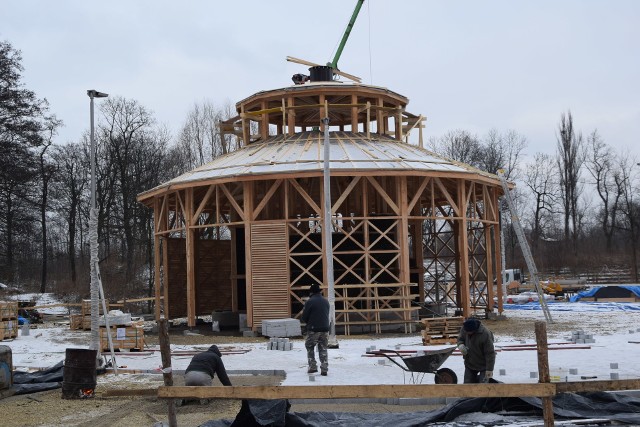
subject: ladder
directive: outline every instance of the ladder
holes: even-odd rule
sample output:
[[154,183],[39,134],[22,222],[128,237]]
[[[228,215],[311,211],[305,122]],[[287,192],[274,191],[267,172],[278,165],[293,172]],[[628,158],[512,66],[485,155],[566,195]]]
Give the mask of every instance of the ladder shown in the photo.
[[543,311],[545,318],[548,323],[553,323],[542,289],[540,285],[537,269],[528,243],[525,237],[523,229],[517,214],[507,181],[504,175],[504,172],[501,168],[497,173],[504,191],[504,195],[507,201],[511,216],[512,224],[528,268],[533,283],[538,296],[540,305]]

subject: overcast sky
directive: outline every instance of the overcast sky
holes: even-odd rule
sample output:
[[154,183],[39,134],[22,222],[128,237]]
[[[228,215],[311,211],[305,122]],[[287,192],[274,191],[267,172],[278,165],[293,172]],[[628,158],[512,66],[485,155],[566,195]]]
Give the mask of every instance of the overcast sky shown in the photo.
[[[465,129],[482,137],[491,127],[503,132],[512,128],[529,139],[528,153],[555,153],[557,128],[561,113],[571,109],[575,125],[585,136],[597,128],[605,143],[635,152],[640,136],[640,0],[441,1],[407,0],[366,0],[338,66],[342,70],[362,77],[364,83],[384,86],[411,99],[407,111],[428,116],[425,137],[439,136],[452,129]],[[99,1],[0,0],[0,38],[23,52],[24,83],[40,97],[49,99],[51,110],[65,123],[57,142],[78,141],[89,126],[89,100],[85,91],[90,88],[139,101],[176,134],[194,103],[210,100],[217,104],[234,103],[258,91],[290,86],[293,73],[308,73],[307,67],[284,61],[288,55],[319,63],[329,62],[357,1],[353,0],[297,1],[268,0],[200,1]]]

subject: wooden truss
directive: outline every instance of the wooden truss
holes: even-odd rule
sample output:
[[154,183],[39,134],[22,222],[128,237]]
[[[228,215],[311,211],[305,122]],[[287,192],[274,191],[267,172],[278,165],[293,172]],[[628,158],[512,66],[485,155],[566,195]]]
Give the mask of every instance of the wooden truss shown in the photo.
[[[361,176],[332,176],[332,232],[336,323],[346,334],[364,330],[377,333],[395,324],[409,332],[424,302],[453,303],[465,317],[478,310],[493,311],[495,271],[499,271],[499,249],[496,189],[486,184],[462,179],[425,176]],[[326,261],[322,225],[322,177],[282,177],[266,180],[215,183],[175,190],[155,197],[156,281],[157,315],[186,316],[192,325],[197,315],[210,314],[212,306],[234,311],[246,308],[248,325],[257,330],[264,319],[300,317],[311,283],[321,283],[326,293]],[[207,273],[220,263],[228,263],[228,277],[218,280]],[[215,295],[205,289],[212,280],[223,283]],[[221,259],[212,259],[203,254],[204,249],[218,253]],[[207,295],[214,300],[203,303],[197,296]],[[171,291],[177,287],[184,287],[184,292]],[[177,253],[176,240],[183,246]]]

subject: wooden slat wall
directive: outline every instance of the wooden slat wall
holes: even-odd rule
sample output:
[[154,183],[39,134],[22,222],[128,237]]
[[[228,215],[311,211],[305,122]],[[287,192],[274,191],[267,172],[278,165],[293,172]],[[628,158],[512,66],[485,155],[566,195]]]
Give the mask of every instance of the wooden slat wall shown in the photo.
[[252,292],[251,297],[253,309],[253,329],[261,328],[261,321],[265,319],[278,319],[290,317],[289,287],[288,250],[286,227],[286,222],[275,223],[251,224],[251,252]]
[[187,281],[186,260],[186,251],[185,240],[181,238],[166,238],[168,255],[166,268],[168,273],[167,299],[170,303],[168,317],[170,319],[186,316],[187,312],[187,300],[186,285]]
[[231,248],[231,240],[198,240],[196,244],[196,315],[210,315],[214,310],[223,311],[228,311],[232,310],[232,299],[231,262],[230,258]]

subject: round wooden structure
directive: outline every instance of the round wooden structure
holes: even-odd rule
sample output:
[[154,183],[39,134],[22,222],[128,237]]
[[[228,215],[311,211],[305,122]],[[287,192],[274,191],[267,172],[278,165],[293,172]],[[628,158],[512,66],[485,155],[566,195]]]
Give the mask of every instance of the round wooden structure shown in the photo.
[[[409,331],[421,312],[438,311],[445,305],[455,306],[458,315],[470,316],[476,312],[492,312],[496,295],[498,311],[502,312],[499,224],[498,198],[502,191],[498,177],[436,155],[422,148],[423,117],[406,112],[407,98],[382,87],[334,82],[316,82],[257,93],[237,103],[238,116],[221,123],[221,129],[242,139],[242,148],[139,195],[139,201],[154,209],[156,314],[171,318],[187,316],[189,325],[195,325],[196,317],[217,311],[246,312],[248,326],[259,331],[262,319],[299,318],[310,283],[318,282],[327,293],[323,198],[324,126],[321,119],[329,117],[332,237],[336,322],[338,332],[348,334],[359,331],[380,332],[389,324]],[[407,142],[411,131],[420,132],[418,146]]]

